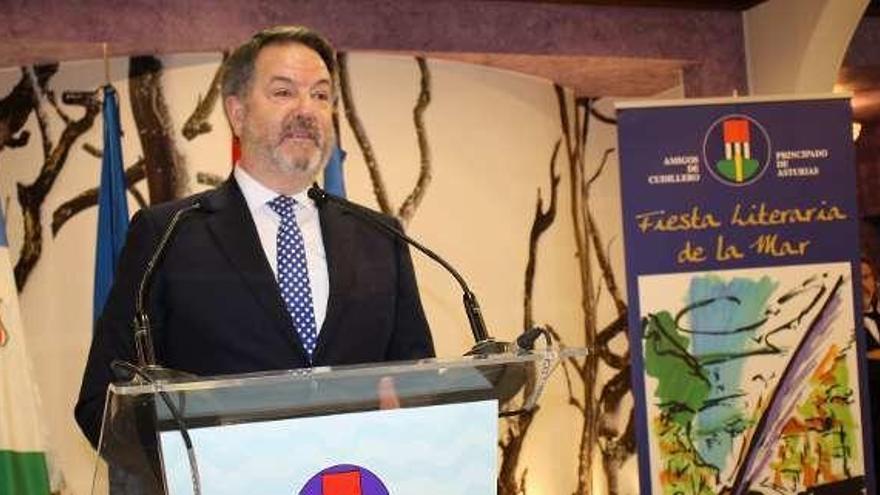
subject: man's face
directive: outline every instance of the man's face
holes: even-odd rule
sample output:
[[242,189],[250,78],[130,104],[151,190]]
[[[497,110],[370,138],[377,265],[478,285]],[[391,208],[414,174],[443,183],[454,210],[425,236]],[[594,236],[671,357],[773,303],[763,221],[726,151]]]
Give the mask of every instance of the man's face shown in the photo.
[[279,183],[296,184],[297,189],[307,186],[321,170],[329,158],[334,141],[332,122],[333,102],[333,87],[328,69],[319,55],[312,49],[296,42],[265,46],[257,56],[250,87],[242,98],[231,96],[226,101],[228,115],[234,131],[241,141],[243,167],[271,187]]

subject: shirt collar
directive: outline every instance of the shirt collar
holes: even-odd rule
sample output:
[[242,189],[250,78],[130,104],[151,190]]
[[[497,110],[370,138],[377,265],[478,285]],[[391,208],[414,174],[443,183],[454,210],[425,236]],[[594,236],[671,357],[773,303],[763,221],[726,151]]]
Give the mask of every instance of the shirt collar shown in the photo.
[[[268,208],[267,203],[271,201],[281,194],[265,186],[247,172],[241,166],[235,165],[233,172],[234,177],[240,188],[248,206],[252,213],[264,206]],[[292,196],[296,203],[295,208],[304,208],[307,210],[314,210],[316,207],[313,201],[308,196],[307,189]]]

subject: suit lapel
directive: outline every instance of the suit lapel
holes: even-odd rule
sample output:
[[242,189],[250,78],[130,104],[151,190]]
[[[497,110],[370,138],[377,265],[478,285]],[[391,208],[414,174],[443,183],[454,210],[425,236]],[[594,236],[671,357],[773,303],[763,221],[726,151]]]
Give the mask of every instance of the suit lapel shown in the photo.
[[277,283],[262,248],[250,211],[236,182],[231,177],[219,188],[212,193],[207,203],[207,207],[212,213],[208,220],[208,227],[215,241],[264,309],[274,323],[275,329],[283,334],[290,344],[301,356],[304,362],[307,362],[306,354],[293,328],[293,323],[280,294]]
[[324,322],[319,333],[318,343],[315,352],[315,362],[319,361],[325,350],[340,331],[341,319],[344,314],[347,299],[345,295],[355,284],[356,274],[354,268],[358,264],[353,260],[358,254],[353,237],[351,219],[349,215],[329,202],[323,206],[319,212],[322,235],[326,256],[329,280],[329,295],[328,306]]

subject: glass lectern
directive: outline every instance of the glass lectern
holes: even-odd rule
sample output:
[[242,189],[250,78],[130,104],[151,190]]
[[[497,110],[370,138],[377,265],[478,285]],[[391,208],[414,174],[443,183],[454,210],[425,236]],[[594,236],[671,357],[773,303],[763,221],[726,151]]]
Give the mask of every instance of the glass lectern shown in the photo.
[[585,349],[562,349],[522,353],[357,366],[325,367],[217,377],[182,377],[111,385],[108,391],[92,493],[106,494],[112,478],[116,492],[132,494],[292,494],[296,495],[495,494],[498,417],[528,413],[536,408],[545,384],[562,360],[586,360]]

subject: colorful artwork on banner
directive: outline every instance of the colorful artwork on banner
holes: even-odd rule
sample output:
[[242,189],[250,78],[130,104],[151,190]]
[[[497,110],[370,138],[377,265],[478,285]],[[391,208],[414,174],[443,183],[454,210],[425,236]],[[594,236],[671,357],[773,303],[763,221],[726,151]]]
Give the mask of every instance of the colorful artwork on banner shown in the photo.
[[835,493],[874,493],[863,392],[863,335],[854,331],[861,321],[854,274],[858,253],[853,161],[847,99],[832,98],[792,102],[751,102],[742,99],[691,106],[624,107],[619,114],[624,221],[637,418],[639,425],[642,493],[700,495],[758,493],[795,494],[816,491]]
[[[857,422],[859,397],[855,348],[851,333],[854,323],[851,312],[841,310],[853,305],[848,263],[827,264],[645,276],[639,278],[648,416],[653,432],[650,438],[651,458],[658,460],[653,485],[663,487],[663,493],[719,493],[737,479],[785,493],[799,493],[824,481],[848,479],[861,472],[863,455]],[[701,485],[702,491],[688,490]]]

